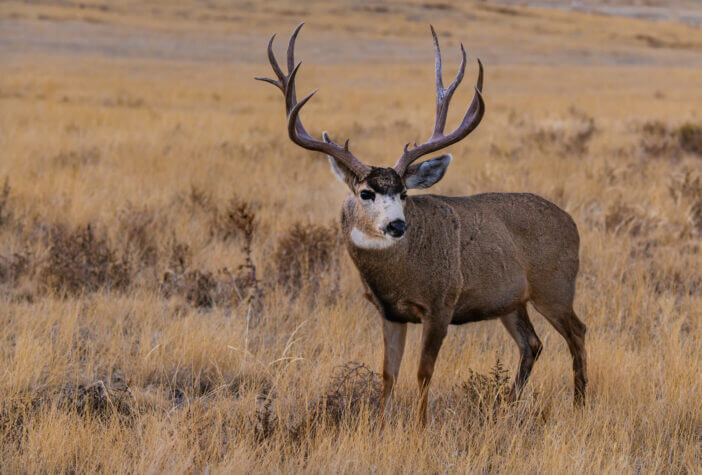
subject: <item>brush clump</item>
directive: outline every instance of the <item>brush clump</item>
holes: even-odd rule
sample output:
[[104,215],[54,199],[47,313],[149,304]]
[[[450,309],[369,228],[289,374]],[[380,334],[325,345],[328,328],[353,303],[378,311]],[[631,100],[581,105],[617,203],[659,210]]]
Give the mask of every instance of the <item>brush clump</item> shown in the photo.
[[323,226],[312,224],[304,224],[297,222],[278,239],[272,258],[272,264],[276,277],[276,283],[292,295],[296,295],[305,287],[313,294],[317,293],[324,276],[330,275],[330,286],[325,289],[326,293],[333,294],[338,286],[339,278],[340,237],[336,225]]

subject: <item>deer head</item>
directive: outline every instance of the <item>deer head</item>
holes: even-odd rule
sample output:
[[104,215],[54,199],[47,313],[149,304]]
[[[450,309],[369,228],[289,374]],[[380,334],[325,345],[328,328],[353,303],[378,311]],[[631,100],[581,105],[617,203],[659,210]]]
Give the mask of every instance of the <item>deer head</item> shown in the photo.
[[430,26],[435,50],[437,99],[435,124],[431,137],[423,144],[405,145],[403,153],[392,168],[368,166],[350,152],[348,138],[342,147],[333,141],[325,131],[322,135],[322,141],[309,136],[300,119],[300,111],[317,91],[313,91],[300,101],[296,98],[295,79],[301,63],[295,64],[294,54],[295,42],[303,23],[296,28],[290,38],[287,53],[287,75],[283,72],[272,50],[275,34],[270,40],[268,46],[268,57],[277,79],[262,77],[254,78],[272,84],[281,90],[285,99],[288,133],[291,140],[303,148],[324,153],[328,156],[332,170],[340,180],[347,184],[353,195],[357,211],[357,229],[368,242],[384,247],[402,238],[408,225],[405,219],[406,190],[428,188],[441,180],[452,157],[447,154],[415,164],[416,160],[425,155],[442,149],[463,139],[478,126],[485,112],[485,105],[482,97],[483,67],[478,59],[479,73],[473,99],[459,126],[447,136],[444,132],[450,100],[463,78],[466,65],[466,51],[461,43],[462,60],[458,73],[447,89],[443,87],[441,54],[435,29]]

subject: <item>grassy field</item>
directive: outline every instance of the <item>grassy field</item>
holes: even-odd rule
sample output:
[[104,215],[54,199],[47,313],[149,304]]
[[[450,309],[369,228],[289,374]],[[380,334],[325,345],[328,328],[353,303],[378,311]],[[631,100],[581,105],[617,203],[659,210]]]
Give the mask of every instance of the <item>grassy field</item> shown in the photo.
[[[637,472],[700,473],[702,452],[702,30],[681,24],[480,2],[355,2],[343,4],[229,3],[55,2],[9,2],[0,5],[0,470],[4,472],[224,472]],[[458,196],[487,191],[529,191],[548,198],[572,214],[581,234],[581,268],[574,308],[588,327],[589,390],[587,407],[573,410],[571,358],[563,339],[531,308],[532,321],[545,347],[520,402],[507,406],[500,397],[517,364],[517,347],[497,321],[452,327],[441,351],[432,386],[429,426],[423,431],[414,426],[419,327],[412,325],[389,424],[376,424],[382,354],[381,326],[375,309],[363,299],[359,277],[339,241],[337,220],[346,189],[333,177],[324,158],[297,148],[286,137],[282,101],[277,90],[251,78],[270,73],[264,53],[269,34],[279,33],[279,52],[296,24],[307,21],[298,42],[299,93],[321,88],[305,111],[305,125],[318,135],[325,128],[335,137],[351,137],[354,154],[374,164],[392,165],[406,142],[427,138],[433,123],[434,93],[430,22],[440,31],[447,77],[456,71],[459,40],[485,64],[487,113],[478,130],[450,150],[455,157],[444,179],[431,192]],[[454,125],[470,99],[476,69],[472,60],[448,121]]]

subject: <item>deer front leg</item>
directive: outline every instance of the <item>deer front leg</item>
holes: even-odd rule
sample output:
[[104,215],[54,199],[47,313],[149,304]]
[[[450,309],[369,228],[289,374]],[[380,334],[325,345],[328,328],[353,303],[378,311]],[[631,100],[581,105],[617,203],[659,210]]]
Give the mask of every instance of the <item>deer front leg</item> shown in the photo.
[[397,379],[404,350],[406,338],[407,325],[404,323],[398,323],[389,321],[383,318],[384,357],[383,366],[383,386],[380,412],[381,420],[389,409],[393,387]]
[[417,374],[420,393],[419,417],[421,425],[426,426],[427,422],[427,410],[428,396],[430,381],[432,377],[436,360],[443,341],[447,333],[447,325],[440,323],[424,322],[423,325],[421,355]]

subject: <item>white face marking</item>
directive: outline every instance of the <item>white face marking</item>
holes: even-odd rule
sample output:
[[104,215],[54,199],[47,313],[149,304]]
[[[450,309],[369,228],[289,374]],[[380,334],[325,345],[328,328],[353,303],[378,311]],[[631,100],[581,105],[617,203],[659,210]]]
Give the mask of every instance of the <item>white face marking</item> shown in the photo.
[[354,227],[351,232],[350,237],[355,246],[364,249],[385,249],[395,244],[397,240],[387,235],[379,236],[369,236],[358,229]]
[[360,200],[366,217],[370,219],[378,233],[384,235],[387,225],[393,221],[398,220],[405,221],[404,210],[404,204],[399,194],[391,195],[385,195],[378,193],[374,193],[376,199],[372,200]]
[[391,247],[401,239],[401,237],[396,238],[386,233],[386,229],[389,223],[396,220],[405,220],[404,211],[404,203],[399,194],[391,196],[385,195],[378,193],[374,193],[374,200],[368,200],[360,199],[361,205],[366,218],[370,220],[372,224],[372,228],[365,232],[354,226],[350,234],[351,240],[355,246],[364,249],[385,249]]
[[395,220],[405,220],[404,213],[403,204],[399,194],[391,196],[378,194],[376,198],[378,205],[382,206],[382,210],[380,214],[382,217],[385,225]]

